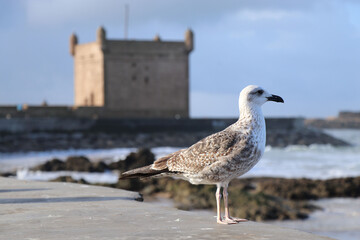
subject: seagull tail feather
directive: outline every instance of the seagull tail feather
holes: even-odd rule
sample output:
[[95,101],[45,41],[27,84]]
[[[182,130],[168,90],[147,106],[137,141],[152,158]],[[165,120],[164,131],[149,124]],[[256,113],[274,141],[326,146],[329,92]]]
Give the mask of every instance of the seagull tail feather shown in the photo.
[[148,165],[148,166],[143,167],[130,170],[123,173],[121,173],[119,178],[120,180],[124,179],[135,178],[144,178],[154,176],[163,173],[168,172],[168,169],[157,170],[153,169],[152,170],[152,165]]
[[146,166],[138,168],[121,173],[119,178],[120,180],[124,179],[135,178],[143,178],[157,176],[157,175],[162,176],[163,173],[177,174],[179,172],[170,171],[167,166],[168,160],[175,156],[179,154],[182,150],[173,153],[166,156],[160,158],[156,160],[153,164]]

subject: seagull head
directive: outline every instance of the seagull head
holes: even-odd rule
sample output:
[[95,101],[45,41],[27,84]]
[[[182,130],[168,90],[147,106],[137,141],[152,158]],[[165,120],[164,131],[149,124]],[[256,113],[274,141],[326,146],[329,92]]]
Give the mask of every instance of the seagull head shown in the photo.
[[246,105],[255,106],[260,106],[267,102],[268,101],[280,102],[284,103],[284,100],[279,96],[272,94],[269,93],[261,87],[253,85],[249,85],[242,90],[240,94],[239,101],[240,106],[246,104]]

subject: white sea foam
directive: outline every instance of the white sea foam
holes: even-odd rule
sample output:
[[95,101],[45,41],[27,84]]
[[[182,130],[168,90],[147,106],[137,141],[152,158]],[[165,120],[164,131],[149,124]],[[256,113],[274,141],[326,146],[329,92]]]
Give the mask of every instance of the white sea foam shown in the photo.
[[303,177],[315,179],[325,179],[341,177],[360,176],[360,147],[336,147],[320,145],[314,145],[309,147],[301,146],[292,146],[285,148],[272,148],[266,151],[261,161],[248,173],[244,177],[253,176],[251,177],[267,176],[274,177],[297,178],[301,178]]
[[[13,171],[22,168],[29,168],[34,166],[45,162],[50,159],[57,158],[61,160],[65,160],[68,156],[78,156],[82,155],[88,157],[92,161],[97,162],[95,161],[103,160],[108,163],[113,162],[120,160],[125,159],[128,154],[137,150],[136,148],[115,148],[113,149],[81,149],[57,150],[38,152],[16,153],[0,153],[0,172]],[[156,157],[160,157],[173,152],[179,150],[179,148],[167,147],[159,147],[157,148],[153,148],[152,150]]]
[[[83,155],[87,157],[92,161],[96,161],[103,160],[108,163],[117,161],[123,159],[125,159],[128,154],[137,150],[134,148],[118,148],[114,149],[94,149],[62,150],[38,152],[4,154],[0,154],[0,172],[16,171],[16,178],[26,180],[46,181],[54,179],[60,176],[70,176],[76,180],[84,179],[86,181],[90,183],[117,183],[119,173],[115,172],[94,173],[65,171],[53,172],[30,171],[29,168],[45,162],[51,159],[56,158],[64,160],[69,156],[74,156]],[[161,157],[178,150],[180,148],[166,147],[159,147],[151,149],[157,158]]]

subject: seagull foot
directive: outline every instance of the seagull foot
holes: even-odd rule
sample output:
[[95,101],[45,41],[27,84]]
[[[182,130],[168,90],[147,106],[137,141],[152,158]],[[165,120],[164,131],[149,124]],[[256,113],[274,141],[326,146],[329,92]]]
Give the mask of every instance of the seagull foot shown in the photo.
[[225,217],[224,221],[225,219],[225,221],[237,223],[242,222],[246,222],[249,220],[245,219],[231,217],[227,218]]
[[231,224],[235,224],[239,223],[231,219],[225,218],[223,219],[218,219],[217,222],[219,224],[229,225]]

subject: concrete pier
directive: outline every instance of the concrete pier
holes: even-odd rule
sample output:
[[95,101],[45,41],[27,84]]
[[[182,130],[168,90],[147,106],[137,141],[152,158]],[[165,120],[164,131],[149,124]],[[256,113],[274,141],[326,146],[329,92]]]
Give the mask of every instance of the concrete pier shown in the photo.
[[46,240],[55,239],[193,239],[275,239],[279,240],[298,239],[330,239],[308,233],[267,224],[251,222],[242,223],[234,225],[218,225],[215,218],[193,212],[181,211],[173,208],[163,207],[156,204],[140,202],[135,200],[141,198],[138,193],[109,188],[67,183],[39,182],[23,181],[7,178],[0,178],[0,239],[42,239]]

